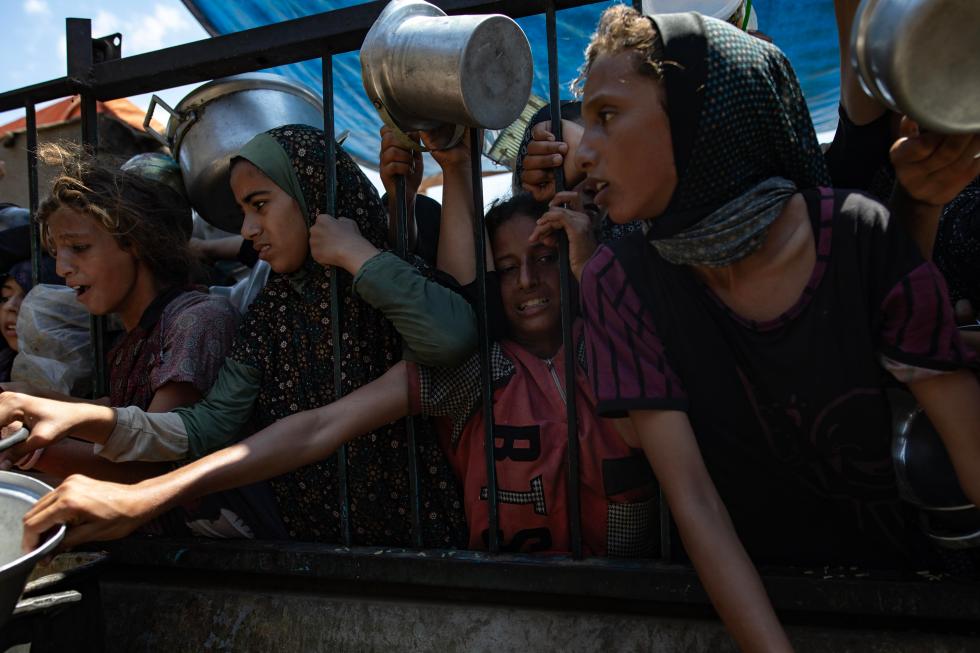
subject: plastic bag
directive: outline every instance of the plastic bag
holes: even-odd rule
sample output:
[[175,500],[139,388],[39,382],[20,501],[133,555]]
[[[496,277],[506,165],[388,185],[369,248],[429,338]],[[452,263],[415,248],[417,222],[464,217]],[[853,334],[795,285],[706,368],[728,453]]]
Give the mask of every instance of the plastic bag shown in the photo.
[[78,302],[75,291],[64,286],[39,284],[26,295],[20,308],[17,323],[19,352],[14,360],[11,375],[11,381],[25,382],[37,388],[78,396],[91,396],[93,364],[90,327],[90,315],[83,305]]

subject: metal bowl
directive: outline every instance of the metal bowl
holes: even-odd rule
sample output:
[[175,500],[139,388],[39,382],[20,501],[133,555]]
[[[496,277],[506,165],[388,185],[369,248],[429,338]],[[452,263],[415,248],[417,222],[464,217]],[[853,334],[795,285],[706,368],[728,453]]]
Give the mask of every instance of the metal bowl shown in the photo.
[[[189,200],[196,211],[209,223],[225,231],[236,233],[241,229],[242,215],[230,189],[229,172],[230,159],[253,137],[270,129],[287,124],[301,124],[323,128],[323,105],[320,96],[305,86],[281,76],[264,73],[249,73],[212,81],[192,91],[173,109],[155,95],[152,99],[144,123],[144,129],[170,148],[179,165]],[[171,115],[164,134],[156,133],[149,124],[156,106],[160,106]]]
[[40,498],[52,490],[50,486],[22,474],[0,471],[0,628],[5,623],[16,604],[26,581],[37,561],[52,552],[64,536],[66,528],[63,524],[39,547],[26,554],[21,551],[22,518]]
[[946,133],[980,133],[980,3],[976,0],[862,0],[855,17],[851,37],[851,60],[867,93],[893,110],[910,116],[926,129]]

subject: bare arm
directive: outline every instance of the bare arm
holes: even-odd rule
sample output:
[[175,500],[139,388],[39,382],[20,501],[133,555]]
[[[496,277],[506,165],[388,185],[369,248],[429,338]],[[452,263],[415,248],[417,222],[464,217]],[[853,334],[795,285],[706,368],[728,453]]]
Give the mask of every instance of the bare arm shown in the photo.
[[[35,468],[47,474],[61,478],[74,474],[82,474],[95,479],[125,483],[134,483],[166,472],[173,466],[169,463],[125,462],[114,462],[97,455],[93,450],[92,446],[74,439],[68,438],[47,447],[36,461]],[[200,391],[191,383],[181,382],[171,382],[163,385],[156,391],[147,412],[164,413],[178,407],[192,405],[202,398]]]
[[908,384],[909,389],[922,407],[940,435],[947,449],[964,493],[976,505],[980,505],[980,385],[971,371],[964,370]]
[[[470,131],[460,143],[446,150],[433,151],[432,155],[443,170],[443,192],[439,239],[437,250],[437,267],[451,276],[462,285],[468,285],[476,279],[474,232],[475,209],[473,199],[473,190],[470,149]],[[448,137],[444,132],[424,133],[423,138],[428,146],[437,147],[438,143]],[[493,270],[492,256],[487,238],[487,270]]]
[[382,376],[332,404],[316,409],[295,414],[277,422],[241,442],[209,455],[170,473],[129,486],[97,481],[81,476],[70,476],[58,489],[42,498],[25,517],[24,546],[30,549],[53,524],[71,524],[64,546],[71,546],[85,541],[114,539],[127,535],[140,525],[179,503],[212,493],[272,478],[328,457],[344,443],[408,414],[409,404],[406,364],[398,363]]
[[691,426],[686,414],[676,411],[631,411],[630,417],[646,455],[657,477],[678,527],[682,541],[704,587],[726,627],[742,651],[791,651],[791,646],[776,616],[757,572],[738,538],[726,509],[706,469]]
[[1,453],[0,460],[18,460],[39,447],[46,447],[68,436],[99,444],[104,444],[115,426],[116,420],[115,412],[110,407],[92,404],[63,402],[12,392],[3,392],[0,396],[0,424],[7,425],[18,421],[31,429],[30,437],[25,441]]
[[860,0],[834,0],[834,4],[838,35],[840,56],[841,102],[849,118],[857,125],[869,124],[885,113],[886,108],[876,100],[868,96],[861,88],[857,73],[850,63],[850,40],[853,22]]
[[[397,250],[397,206],[396,179],[400,175],[405,178],[405,191],[408,222],[407,226],[410,251],[414,250],[417,234],[417,224],[414,216],[415,200],[423,175],[423,160],[420,152],[404,148],[389,126],[382,126],[381,131],[381,147],[379,165],[379,173],[388,198],[388,210],[389,243]],[[418,140],[418,132],[408,132],[407,137]]]

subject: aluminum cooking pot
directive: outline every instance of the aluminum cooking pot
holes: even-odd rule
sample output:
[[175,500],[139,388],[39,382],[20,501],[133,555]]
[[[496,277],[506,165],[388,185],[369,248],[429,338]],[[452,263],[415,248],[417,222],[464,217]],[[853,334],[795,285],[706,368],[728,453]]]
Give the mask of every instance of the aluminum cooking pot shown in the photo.
[[66,528],[62,525],[41,546],[26,554],[21,551],[22,519],[38,499],[52,490],[50,486],[25,475],[0,470],[0,628],[6,622],[17,602],[26,581],[38,560],[51,553],[64,536]]
[[[304,86],[281,76],[263,73],[250,73],[212,81],[192,91],[173,109],[157,96],[153,96],[144,123],[144,129],[170,148],[179,165],[191,204],[206,221],[223,230],[236,233],[241,229],[242,217],[229,186],[229,159],[253,137],[272,128],[287,124],[303,124],[323,128],[323,107],[321,97]],[[164,135],[152,130],[150,123],[156,105],[171,114]]]
[[438,7],[420,0],[391,0],[366,36],[361,48],[360,57],[365,91],[385,121],[403,130],[432,130],[446,123],[470,127],[502,129],[518,118],[528,101],[533,75],[533,65],[529,43],[521,28],[511,18],[501,15],[474,15],[448,16]]
[[855,17],[851,37],[851,60],[867,93],[896,112],[907,114],[926,129],[946,133],[965,133],[980,132],[980,3],[976,0],[862,0]]

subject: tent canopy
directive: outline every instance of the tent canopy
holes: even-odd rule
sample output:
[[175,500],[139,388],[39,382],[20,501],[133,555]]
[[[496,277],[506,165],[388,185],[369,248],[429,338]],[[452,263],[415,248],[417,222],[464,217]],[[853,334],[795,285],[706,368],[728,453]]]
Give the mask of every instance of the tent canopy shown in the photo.
[[[838,45],[832,3],[828,0],[797,0],[790,2],[775,0],[752,0],[759,16],[759,27],[785,51],[797,72],[818,134],[832,131],[836,128],[839,85]],[[262,0],[241,0],[234,2],[219,0],[184,0],[185,4],[212,35],[225,34],[363,3],[363,0],[279,0],[273,3]],[[358,52],[337,55],[334,60],[336,131],[350,130],[351,134],[344,148],[366,165],[377,167],[380,121],[362,87]],[[576,76],[582,61],[582,54],[602,10],[614,3],[603,2],[593,5],[559,11],[558,30],[559,74],[564,97],[571,97],[567,86]],[[548,91],[545,18],[539,15],[518,20],[531,44],[535,65],[535,79],[532,92],[546,99]],[[301,63],[270,70],[285,75],[318,91],[322,86],[319,61]]]

